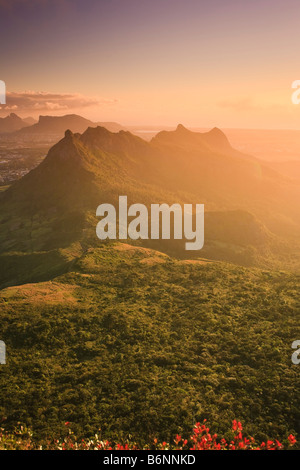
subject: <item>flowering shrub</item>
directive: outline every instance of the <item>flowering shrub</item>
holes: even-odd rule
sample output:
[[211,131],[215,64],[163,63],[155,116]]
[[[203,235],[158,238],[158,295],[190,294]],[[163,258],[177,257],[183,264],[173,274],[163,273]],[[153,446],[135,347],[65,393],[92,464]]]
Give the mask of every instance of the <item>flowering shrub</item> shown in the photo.
[[13,433],[4,432],[4,428],[0,430],[0,450],[107,450],[169,450],[280,450],[290,448],[296,444],[296,438],[291,434],[287,437],[285,445],[277,440],[268,440],[257,445],[253,437],[245,437],[242,432],[243,428],[241,423],[234,420],[232,423],[232,438],[229,442],[223,438],[219,438],[217,434],[212,434],[206,424],[206,419],[202,424],[198,422],[194,426],[192,435],[187,439],[177,434],[172,443],[160,442],[156,439],[150,444],[140,448],[135,442],[117,443],[113,443],[107,440],[101,440],[97,434],[91,439],[84,439],[78,440],[72,431],[69,422],[65,423],[68,433],[66,437],[52,441],[47,441],[42,444],[35,442],[32,438],[32,433],[30,429],[22,426]]

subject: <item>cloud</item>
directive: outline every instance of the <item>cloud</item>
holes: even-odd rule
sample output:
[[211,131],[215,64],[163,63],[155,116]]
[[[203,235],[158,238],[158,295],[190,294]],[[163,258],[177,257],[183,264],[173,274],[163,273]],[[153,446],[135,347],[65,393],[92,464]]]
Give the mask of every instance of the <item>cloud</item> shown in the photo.
[[89,97],[80,94],[56,93],[29,91],[23,92],[7,92],[6,97],[6,105],[0,106],[1,114],[13,111],[22,114],[35,114],[51,111],[62,111],[79,110],[84,108],[99,107],[116,103],[118,101],[114,99],[105,99]]

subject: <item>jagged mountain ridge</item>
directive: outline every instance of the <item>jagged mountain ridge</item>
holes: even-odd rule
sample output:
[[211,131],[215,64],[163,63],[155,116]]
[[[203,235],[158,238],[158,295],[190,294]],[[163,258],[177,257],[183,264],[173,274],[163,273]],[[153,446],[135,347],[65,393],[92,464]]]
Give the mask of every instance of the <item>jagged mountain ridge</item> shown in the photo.
[[69,114],[62,116],[39,116],[38,122],[18,132],[19,135],[58,135],[62,137],[66,129],[70,129],[71,131],[75,133],[79,132],[80,133],[84,132],[87,127],[92,127],[103,126],[113,132],[117,132],[124,128],[120,124],[113,122],[94,122],[81,116],[74,114]]
[[[256,159],[244,155],[233,149],[222,132],[216,129],[204,134],[189,131],[179,125],[175,132],[161,132],[149,143],[125,130],[114,133],[103,127],[88,127],[83,134],[66,131],[64,138],[51,148],[45,160],[36,168],[9,189],[4,198],[16,196],[21,187],[22,199],[31,194],[43,179],[43,193],[47,190],[51,193],[55,186],[54,200],[61,191],[66,192],[67,181],[82,184],[85,177],[89,178],[90,190],[86,191],[86,199],[94,185],[101,192],[105,186],[113,190],[115,186],[123,181],[126,190],[127,179],[139,187],[145,184],[177,194],[182,199],[184,193],[190,200],[208,203],[211,208],[241,209],[248,205],[251,210],[251,196],[254,190],[263,197],[266,193],[286,184],[286,180]],[[242,208],[240,197],[246,201]],[[70,187],[70,193],[75,191]]]
[[[52,147],[43,162],[0,195],[1,223],[0,236],[1,250],[5,257],[6,273],[13,259],[6,255],[12,252],[31,253],[49,253],[53,250],[66,250],[71,244],[79,242],[86,247],[98,244],[95,232],[96,222],[95,212],[98,205],[105,202],[117,204],[119,195],[127,195],[129,204],[137,202],[149,205],[153,203],[206,203],[205,249],[196,255],[217,259],[251,264],[251,256],[244,254],[250,245],[261,253],[278,250],[279,239],[267,229],[273,205],[277,203],[276,222],[282,217],[287,217],[286,231],[292,223],[297,228],[297,216],[288,218],[285,212],[296,188],[289,188],[289,181],[266,167],[258,160],[233,150],[225,136],[218,128],[203,134],[189,131],[179,125],[175,132],[159,134],[149,143],[125,130],[114,133],[102,127],[89,127],[82,134],[66,131],[64,138]],[[163,243],[159,242],[149,246],[179,256],[191,256],[183,250],[183,243]]]

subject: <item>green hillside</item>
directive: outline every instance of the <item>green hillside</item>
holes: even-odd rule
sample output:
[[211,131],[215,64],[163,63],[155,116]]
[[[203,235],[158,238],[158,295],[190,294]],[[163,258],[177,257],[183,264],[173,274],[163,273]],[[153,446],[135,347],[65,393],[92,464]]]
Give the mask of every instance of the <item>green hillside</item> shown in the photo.
[[[142,445],[154,436],[170,440],[176,432],[188,433],[195,422],[206,418],[218,433],[226,433],[233,418],[247,423],[247,431],[260,441],[299,432],[299,370],[291,361],[291,343],[299,337],[299,277],[300,255],[298,236],[300,229],[299,206],[300,185],[264,166],[262,162],[234,150],[222,132],[216,129],[204,134],[191,132],[179,125],[175,132],[162,132],[149,143],[125,131],[113,133],[102,127],[89,128],[81,135],[67,131],[64,138],[53,147],[40,165],[0,194],[0,338],[7,344],[7,365],[1,368],[1,388],[0,415],[7,429],[13,429],[19,422],[33,427],[36,440],[63,434],[64,422],[70,421],[77,435],[87,437],[100,429],[104,436],[120,440],[130,433]],[[201,203],[205,203],[205,241],[203,250],[191,253],[184,250],[184,240],[142,240],[118,242],[100,242],[96,235],[96,207],[103,202],[117,204],[119,195],[127,195],[129,203]]]
[[101,428],[103,435],[121,438],[129,433],[141,441],[155,435],[171,438],[179,429],[187,433],[194,422],[206,418],[217,432],[224,432],[233,418],[246,422],[249,433],[260,439],[285,435],[289,432],[299,432],[299,374],[296,366],[291,363],[291,343],[299,335],[299,276],[287,273],[247,269],[217,262],[177,261],[153,250],[126,245],[109,243],[88,251],[74,266],[71,272],[52,281],[7,288],[1,291],[1,336],[7,344],[8,360],[7,367],[1,369],[1,398],[0,415],[6,417],[5,424],[7,429],[20,422],[30,425],[38,438],[63,433],[64,421],[70,421],[76,434],[87,436]]
[[[98,204],[105,202],[117,205],[119,195],[128,195],[128,204],[139,202],[148,206],[152,203],[205,203],[205,244],[200,256],[209,259],[228,261],[239,265],[298,270],[300,265],[298,233],[300,229],[299,206],[294,202],[299,199],[300,187],[269,169],[256,159],[242,154],[233,149],[222,132],[216,129],[204,134],[189,131],[180,125],[175,132],[161,132],[149,143],[125,131],[113,133],[102,127],[89,128],[81,135],[67,131],[65,137],[51,148],[46,158],[40,165],[0,194],[0,286],[51,279],[55,275],[68,271],[71,264],[89,248],[100,245],[95,233],[97,221],[95,214]],[[177,258],[198,257],[199,253],[186,252],[184,242],[172,241],[168,242],[148,242],[143,245],[166,253]],[[74,254],[70,253],[70,246],[76,242],[80,248]]]

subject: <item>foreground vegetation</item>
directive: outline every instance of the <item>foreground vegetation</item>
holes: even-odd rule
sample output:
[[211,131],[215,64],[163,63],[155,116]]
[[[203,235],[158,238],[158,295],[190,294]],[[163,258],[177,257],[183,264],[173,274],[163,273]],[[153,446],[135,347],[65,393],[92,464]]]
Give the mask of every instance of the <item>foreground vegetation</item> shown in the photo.
[[292,448],[296,445],[297,441],[295,437],[291,434],[287,437],[285,445],[277,440],[270,440],[257,444],[254,438],[243,435],[243,428],[241,423],[234,420],[232,423],[232,432],[231,441],[227,442],[225,438],[221,438],[216,434],[212,434],[204,419],[203,425],[199,422],[194,425],[192,436],[191,434],[188,439],[184,439],[181,435],[177,434],[171,443],[165,442],[159,442],[155,438],[151,444],[146,445],[142,448],[130,439],[122,444],[103,440],[97,434],[91,439],[84,439],[78,440],[72,431],[69,422],[64,423],[68,428],[68,432],[66,437],[52,441],[36,442],[32,439],[32,432],[22,426],[13,433],[5,433],[3,429],[0,432],[0,450],[162,450],[166,451],[171,450],[280,450]]
[[56,438],[66,432],[62,423],[70,421],[75,435],[81,440],[98,433],[120,443],[130,434],[139,447],[143,447],[157,438],[159,442],[172,442],[175,434],[188,435],[193,424],[208,419],[212,428],[229,442],[228,423],[235,419],[246,422],[248,433],[261,443],[299,433],[299,367],[291,362],[291,342],[300,338],[299,323],[299,275],[280,271],[276,272],[242,268],[223,263],[208,263],[204,261],[178,261],[148,249],[108,243],[87,252],[68,273],[46,282],[9,287],[1,291],[1,338],[7,344],[7,364],[0,369],[0,416],[7,431],[12,431],[19,422],[33,429],[33,442]]

